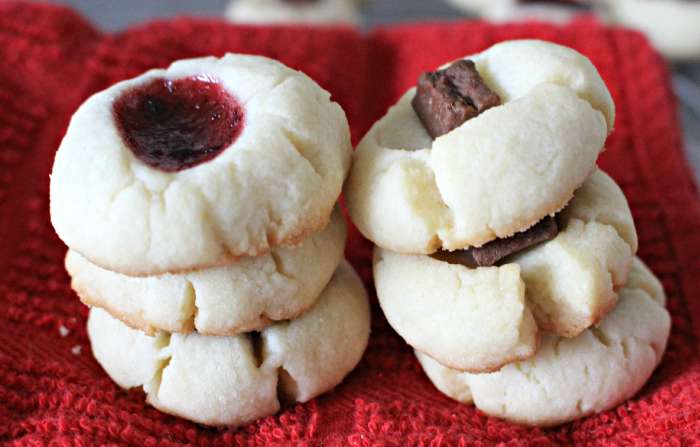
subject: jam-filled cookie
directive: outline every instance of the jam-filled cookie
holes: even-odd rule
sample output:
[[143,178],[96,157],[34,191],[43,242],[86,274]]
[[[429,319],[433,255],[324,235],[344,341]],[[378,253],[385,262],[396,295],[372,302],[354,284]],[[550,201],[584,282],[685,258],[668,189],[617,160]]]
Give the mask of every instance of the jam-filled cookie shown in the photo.
[[518,20],[528,20],[532,19],[559,22],[564,22],[579,14],[593,13],[597,11],[595,7],[602,0],[448,0],[452,5],[461,10],[495,21]]
[[327,225],[350,163],[351,150],[348,124],[343,110],[310,78],[275,61],[261,57],[229,54],[220,59],[212,57],[178,61],[166,69],[152,70],[136,78],[119,83],[90,97],[75,113],[57,153],[51,177],[51,220],[59,236],[70,248],[100,267],[134,276],[180,272],[226,264],[243,256],[255,256],[269,252],[272,247],[298,244]]
[[627,285],[620,290],[620,300],[615,309],[598,326],[587,330],[575,338],[568,339],[549,334],[544,336],[539,350],[533,358],[509,364],[496,372],[484,374],[471,374],[448,368],[426,355],[416,351],[416,355],[429,378],[441,392],[460,402],[471,403],[487,414],[518,423],[536,426],[553,426],[610,409],[633,396],[647,381],[663,356],[670,331],[671,319],[665,308],[665,296],[661,284],[640,260],[635,259]]
[[572,49],[542,41],[522,40],[500,43],[481,53],[452,63],[434,72],[423,73],[416,88],[411,89],[371,129],[358,146],[345,190],[350,213],[359,230],[377,245],[401,253],[430,254],[442,249],[453,250],[480,246],[499,238],[506,238],[525,231],[564,208],[575,192],[595,169],[595,162],[614,123],[614,105],[609,92],[595,68],[588,59]]
[[302,23],[321,24],[344,23],[355,24],[359,22],[359,7],[360,0],[235,0],[230,3],[225,13],[226,18],[234,22],[247,23]]
[[432,256],[401,254],[379,248],[375,249],[374,274],[379,302],[390,324],[410,345],[447,366],[464,371],[477,372],[494,371],[511,362],[531,357],[537,350],[538,330],[547,330],[566,337],[574,337],[601,320],[617,304],[619,288],[626,282],[637,246],[637,237],[632,217],[624,195],[612,179],[601,171],[596,171],[576,193],[569,205],[545,226],[538,224],[536,234],[530,230],[535,245],[518,252],[518,241],[500,240],[478,249],[440,253]]
[[153,335],[158,330],[169,332],[197,332],[208,335],[230,335],[262,328],[274,322],[297,317],[314,304],[343,258],[346,235],[344,220],[340,210],[336,210],[329,224],[325,229],[310,236],[298,247],[274,247],[270,253],[255,257],[246,257],[228,265],[179,274],[167,274],[149,277],[131,277],[104,269],[93,264],[70,249],[66,257],[66,268],[72,279],[71,285],[85,304],[105,309],[132,327]]
[[640,30],[646,34],[657,49],[661,51],[666,57],[676,60],[700,60],[700,1],[694,0],[605,0],[608,7],[611,20],[622,25]]
[[255,333],[224,337],[160,332],[151,336],[130,328],[101,309],[92,308],[88,322],[88,332],[95,357],[115,382],[123,388],[143,387],[149,403],[160,410],[203,424],[234,426],[276,413],[282,403],[307,401],[335,387],[358,363],[367,345],[370,328],[370,315],[367,295],[359,278],[347,263],[342,263],[318,301],[307,313],[296,319],[275,324]]

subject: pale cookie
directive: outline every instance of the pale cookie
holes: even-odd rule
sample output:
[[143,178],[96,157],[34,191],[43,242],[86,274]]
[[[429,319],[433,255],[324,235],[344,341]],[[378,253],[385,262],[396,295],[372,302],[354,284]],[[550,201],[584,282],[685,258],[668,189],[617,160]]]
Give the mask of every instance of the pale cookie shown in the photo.
[[328,226],[323,230],[310,236],[298,248],[276,247],[268,254],[255,257],[245,257],[230,265],[180,274],[168,274],[150,277],[131,277],[100,268],[70,249],[66,257],[66,268],[72,279],[71,285],[85,304],[102,308],[132,327],[151,334],[158,330],[170,332],[189,332],[193,330],[206,335],[230,335],[262,328],[276,321],[291,319],[300,315],[314,304],[343,258],[346,235],[345,223],[341,211],[336,209]]
[[92,308],[88,322],[88,332],[95,358],[118,385],[124,388],[143,387],[149,403],[160,410],[203,424],[236,426],[274,413],[280,408],[280,400],[304,402],[335,387],[357,365],[367,345],[370,328],[370,315],[367,295],[359,278],[348,264],[343,262],[313,309],[297,319],[272,325],[259,333],[225,337],[190,334],[170,334],[163,332],[150,336],[130,328],[101,309]]
[[622,25],[640,30],[651,40],[652,44],[668,58],[676,60],[695,60],[700,59],[700,2],[685,0],[606,0],[610,13],[611,20]]
[[533,1],[511,0],[448,0],[448,2],[458,9],[495,21],[522,20],[543,20],[557,22],[565,22],[579,14],[594,12],[593,6],[601,1],[599,0],[555,1]]
[[630,398],[644,385],[661,359],[669,336],[671,321],[665,307],[665,297],[661,284],[639,260],[635,259],[628,283],[620,292],[620,302],[598,327],[589,329],[575,338],[568,339],[549,334],[543,337],[542,346],[531,360],[509,364],[497,372],[486,374],[471,374],[449,369],[416,350],[417,356],[427,375],[439,390],[450,397],[464,403],[474,403],[482,412],[514,422],[537,426],[553,426],[610,409]]
[[473,372],[493,371],[512,361],[531,357],[536,352],[538,327],[572,337],[596,323],[614,307],[618,296],[617,289],[625,283],[637,246],[637,237],[629,207],[619,187],[602,171],[597,170],[578,191],[568,207],[556,216],[561,232],[553,239],[512,256],[502,266],[473,268],[460,264],[460,253],[442,254],[440,258],[423,255],[406,255],[379,248],[375,248],[374,277],[379,302],[389,323],[414,348],[455,369]]
[[232,22],[258,24],[263,23],[292,23],[331,24],[344,23],[355,24],[359,22],[358,0],[255,0],[234,0],[227,8],[224,16]]
[[589,60],[572,49],[541,41],[521,40],[501,43],[476,56],[470,56],[487,86],[501,97],[502,105],[491,108],[446,134],[432,141],[410,104],[416,89],[411,89],[371,129],[358,146],[345,191],[351,218],[364,235],[378,245],[398,252],[430,254],[441,248],[451,250],[482,245],[497,238],[507,237],[530,227],[547,215],[552,215],[565,206],[575,191],[590,174],[614,121],[614,105],[605,84]]
[[258,256],[278,245],[294,245],[326,226],[349,166],[351,153],[348,124],[342,108],[330,99],[330,95],[307,76],[268,58],[229,54],[220,59],[212,57],[177,61],[166,69],[155,69],[93,95],[77,110],[56,155],[51,178],[51,218],[58,235],[72,249],[99,266],[133,276],[171,273],[222,265],[243,256]]
[[600,321],[616,305],[618,288],[625,284],[634,255],[638,247],[638,240],[632,215],[623,193],[615,182],[601,170],[596,170],[576,193],[574,198],[564,210],[556,216],[561,231],[554,239],[511,256],[507,261],[516,263],[520,266],[522,277],[526,285],[526,296],[539,327],[566,337],[574,337],[590,326]]

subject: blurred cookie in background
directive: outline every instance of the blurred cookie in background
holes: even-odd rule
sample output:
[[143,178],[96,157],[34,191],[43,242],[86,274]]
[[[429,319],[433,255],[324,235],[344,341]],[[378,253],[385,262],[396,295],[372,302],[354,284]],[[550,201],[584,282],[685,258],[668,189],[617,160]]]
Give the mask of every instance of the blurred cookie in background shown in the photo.
[[606,5],[612,22],[642,31],[662,54],[669,59],[679,61],[688,61],[700,59],[700,2],[684,0],[606,0]]
[[461,10],[493,21],[526,20],[532,19],[559,22],[565,22],[580,14],[592,14],[598,12],[597,5],[601,2],[597,0],[446,0],[453,6]]
[[225,11],[225,17],[232,22],[256,24],[263,23],[284,23],[335,24],[343,23],[357,25],[360,20],[359,7],[362,0],[233,0]]

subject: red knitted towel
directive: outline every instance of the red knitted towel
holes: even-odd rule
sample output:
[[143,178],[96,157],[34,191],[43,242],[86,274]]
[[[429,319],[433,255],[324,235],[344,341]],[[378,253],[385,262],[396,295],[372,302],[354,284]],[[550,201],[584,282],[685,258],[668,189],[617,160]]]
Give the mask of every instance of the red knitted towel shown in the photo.
[[[113,35],[102,35],[76,14],[62,8],[0,1],[0,248],[0,387],[0,442],[15,445],[93,445],[119,443],[138,445],[261,445],[265,444],[386,445],[492,444],[503,441],[519,444],[677,444],[700,442],[700,260],[700,201],[684,157],[674,100],[663,63],[639,34],[582,21],[566,27],[472,23],[430,24],[383,28],[365,37],[350,29],[256,28],[230,25],[215,21],[184,19],[152,23]],[[440,395],[422,373],[409,348],[389,327],[375,304],[372,340],[358,368],[334,392],[239,429],[213,430],[162,414],[144,404],[141,391],[121,392],[93,360],[84,328],[86,310],[71,291],[62,264],[65,248],[52,231],[48,217],[48,175],[55,151],[72,112],[91,93],[152,67],[164,66],[175,59],[231,51],[264,54],[308,73],[334,95],[348,113],[355,141],[416,78],[419,73],[458,56],[481,50],[500,40],[533,36],[569,45],[589,56],[600,70],[614,96],[619,112],[615,131],[600,164],[621,184],[631,203],[641,241],[640,255],[664,281],[674,326],[665,359],[647,386],[633,399],[611,411],[551,430],[527,429],[492,418]],[[371,290],[369,243],[352,231],[347,253]]]

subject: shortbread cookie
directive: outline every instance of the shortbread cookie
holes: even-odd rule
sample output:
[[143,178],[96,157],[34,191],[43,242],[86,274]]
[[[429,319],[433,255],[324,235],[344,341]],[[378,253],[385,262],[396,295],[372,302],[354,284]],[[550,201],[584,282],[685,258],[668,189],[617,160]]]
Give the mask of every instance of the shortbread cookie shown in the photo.
[[341,212],[337,208],[327,228],[310,236],[298,248],[276,247],[266,255],[242,258],[237,262],[225,266],[179,274],[168,274],[151,277],[131,277],[100,268],[70,249],[66,257],[66,268],[72,279],[71,285],[86,305],[103,308],[132,327],[153,335],[158,330],[169,332],[190,332],[194,330],[205,335],[230,335],[262,328],[275,321],[296,318],[314,304],[343,258],[346,235],[345,223]]
[[228,7],[225,13],[226,18],[234,22],[245,23],[307,23],[320,24],[345,23],[354,24],[359,23],[358,0],[234,0]]
[[573,337],[600,321],[614,306],[617,301],[617,289],[626,283],[631,264],[638,247],[638,240],[634,223],[627,201],[618,185],[603,171],[597,169],[578,191],[568,206],[556,216],[560,230],[559,234],[552,240],[514,255],[505,261],[519,264],[526,287],[526,296],[540,328],[568,337]]
[[101,309],[92,308],[88,322],[88,332],[95,357],[115,382],[123,388],[143,387],[149,403],[162,411],[207,425],[237,425],[275,413],[280,407],[281,401],[305,402],[337,385],[358,363],[368,342],[370,323],[368,298],[360,280],[350,266],[344,262],[312,309],[297,319],[272,325],[259,333],[225,337],[190,334],[170,334],[163,332],[150,336],[130,328]]
[[448,0],[452,5],[461,10],[495,21],[518,20],[528,20],[532,19],[559,22],[564,22],[574,17],[578,14],[594,12],[593,6],[601,0],[473,0]]
[[359,144],[345,191],[351,216],[362,233],[378,245],[398,252],[431,254],[441,248],[452,250],[482,245],[497,238],[504,238],[526,229],[563,208],[594,168],[595,162],[614,121],[614,105],[605,84],[589,60],[572,49],[541,41],[521,40],[498,44],[480,54],[470,57],[486,86],[500,97],[503,105],[492,107],[433,141],[411,104],[417,89],[411,89],[372,128]]
[[89,98],[75,113],[55,158],[51,180],[51,219],[58,234],[69,247],[101,267],[134,276],[179,272],[221,265],[240,257],[261,255],[278,245],[294,245],[326,226],[349,166],[351,151],[348,124],[343,110],[310,78],[275,61],[261,57],[229,54],[220,59],[211,57],[174,62],[169,68],[152,70],[136,78],[119,83]]
[[610,409],[633,396],[646,382],[662,358],[670,331],[670,317],[665,308],[665,297],[661,284],[640,260],[635,260],[628,283],[620,292],[620,302],[598,327],[592,328],[572,339],[561,338],[551,334],[545,335],[538,353],[530,360],[509,364],[497,372],[485,374],[470,374],[447,368],[426,355],[416,351],[417,356],[425,372],[440,391],[452,398],[465,403],[473,403],[482,411],[490,415],[523,424],[539,426],[552,426]]
[[625,283],[637,246],[637,236],[629,208],[622,192],[612,179],[598,170],[584,183],[568,206],[556,218],[561,232],[553,239],[507,258],[500,266],[475,268],[464,261],[466,252],[442,253],[433,256],[401,254],[380,248],[375,248],[374,275],[379,301],[389,323],[414,348],[455,369],[473,372],[493,371],[512,361],[528,358],[536,352],[538,327],[572,338],[594,324],[611,311],[617,301],[619,287]]
[[661,51],[666,57],[676,60],[695,60],[700,59],[700,2],[684,0],[605,0],[609,8],[611,20],[627,27],[635,28],[645,33],[657,49]]

